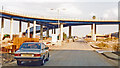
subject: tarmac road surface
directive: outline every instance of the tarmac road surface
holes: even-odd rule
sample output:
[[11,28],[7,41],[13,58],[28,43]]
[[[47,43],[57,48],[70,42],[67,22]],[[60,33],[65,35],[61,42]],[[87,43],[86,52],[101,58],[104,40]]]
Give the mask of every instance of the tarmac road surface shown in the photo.
[[[93,47],[92,49],[86,42],[82,40],[78,40],[78,41],[70,43],[68,43],[65,45],[61,47],[59,47],[61,48],[57,50],[56,48],[54,51],[54,49],[50,51],[50,60],[46,62],[44,66],[115,66],[109,62],[108,63],[108,59],[103,56],[102,55],[97,53],[98,52],[93,51]],[[24,63],[23,66],[36,66],[37,63],[39,66],[39,63],[31,62],[33,63]],[[6,66],[18,66],[16,61],[13,62],[8,64],[3,65]]]

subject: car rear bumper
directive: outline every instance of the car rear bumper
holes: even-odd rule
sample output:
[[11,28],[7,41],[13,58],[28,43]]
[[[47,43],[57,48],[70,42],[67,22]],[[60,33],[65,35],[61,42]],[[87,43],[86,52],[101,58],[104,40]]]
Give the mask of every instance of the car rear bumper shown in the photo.
[[19,58],[21,57],[17,58],[19,57],[14,57],[16,60],[21,61],[38,61],[43,59],[40,57],[36,57],[32,58],[34,57],[30,58],[23,58],[25,57]]

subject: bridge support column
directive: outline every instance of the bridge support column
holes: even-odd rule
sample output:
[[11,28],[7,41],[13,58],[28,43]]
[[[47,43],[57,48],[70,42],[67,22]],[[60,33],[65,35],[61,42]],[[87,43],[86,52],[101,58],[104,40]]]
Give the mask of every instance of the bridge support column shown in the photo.
[[43,40],[43,25],[41,23],[40,34],[40,39]]
[[52,30],[52,35],[54,32],[52,28]]
[[49,27],[47,27],[47,31],[46,34],[48,38],[49,36]]
[[118,38],[119,36],[118,41],[118,47],[117,51],[120,52],[120,23],[119,26],[119,33],[118,33],[119,35]]
[[34,21],[33,32],[33,38],[37,37],[36,36],[36,21]]
[[96,41],[96,25],[97,24],[93,23],[93,40]]
[[93,40],[93,23],[91,26],[91,40]]
[[3,38],[4,34],[3,34],[4,22],[4,18],[2,18],[1,23],[1,41]]
[[28,28],[27,35],[29,39],[30,37],[30,22],[28,22],[27,30]]
[[110,33],[109,36],[110,39],[112,39],[112,35],[111,34],[113,33]]
[[22,37],[22,23],[23,22],[19,21],[19,37]]
[[61,22],[60,27],[60,40],[63,41],[63,24]]
[[10,38],[12,41],[13,37],[13,18],[11,18],[10,21]]
[[54,34],[56,34],[56,29],[54,27]]
[[69,38],[71,38],[71,26],[69,26]]

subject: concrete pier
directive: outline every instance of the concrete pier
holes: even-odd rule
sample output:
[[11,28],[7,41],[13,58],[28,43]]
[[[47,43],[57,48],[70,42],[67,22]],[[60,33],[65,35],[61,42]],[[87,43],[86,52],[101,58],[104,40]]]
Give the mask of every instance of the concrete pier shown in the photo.
[[22,37],[22,21],[19,21],[19,37]]
[[2,18],[1,27],[1,41],[3,37],[4,36],[3,32],[4,24],[4,18]]
[[73,26],[69,26],[69,38],[71,38],[71,27]]
[[97,24],[93,23],[93,40],[96,41],[96,25]]
[[49,27],[47,27],[47,29],[46,34],[48,38],[49,36]]
[[35,38],[36,34],[36,21],[34,21],[33,28],[33,38]]
[[27,37],[30,38],[30,22],[28,22],[28,27],[27,25],[28,32],[27,33]]
[[12,41],[13,37],[13,18],[11,18],[10,21],[10,38]]
[[63,24],[61,22],[60,27],[60,40],[63,41]]
[[40,39],[43,40],[43,25],[41,23],[40,27],[41,25],[40,32]]

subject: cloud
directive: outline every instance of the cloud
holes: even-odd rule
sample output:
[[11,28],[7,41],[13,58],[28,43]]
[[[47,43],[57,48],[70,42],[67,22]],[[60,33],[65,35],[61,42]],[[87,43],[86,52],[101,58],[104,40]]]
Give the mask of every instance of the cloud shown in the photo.
[[[67,4],[62,4],[58,7],[61,11],[61,15],[62,14],[65,16],[71,17],[78,16],[82,14],[82,12],[78,7],[73,4],[71,4],[65,3]],[[61,10],[61,9],[65,9],[66,10]]]
[[108,14],[104,14],[103,16],[104,18],[108,18],[110,16]]
[[97,15],[93,12],[92,12],[88,15],[92,16],[96,16]]
[[119,0],[0,0],[0,2],[29,2],[33,3],[33,2],[37,3],[44,2],[119,2]]
[[29,2],[33,3],[33,2],[37,3],[44,2],[75,2],[79,0],[3,0],[0,2]]
[[106,19],[113,19],[118,17],[118,8],[117,7],[109,9],[104,12],[103,17]]
[[113,15],[114,13],[117,17],[118,15],[118,8],[117,7],[112,9]]
[[[60,18],[81,19],[91,19],[93,15],[96,15],[97,18],[99,18],[103,19],[103,17],[107,19],[109,16],[109,20],[112,16],[113,17],[117,19],[116,17],[118,16],[117,11],[118,13],[117,8],[113,8],[117,6],[116,4],[118,3],[88,3],[90,2],[86,3],[80,3],[76,2],[70,3],[57,3],[53,2],[53,3],[48,2],[44,3],[38,3],[43,1],[39,0],[41,1],[38,0],[38,2],[35,0],[36,1],[32,2],[34,0],[30,0],[28,3],[26,0],[25,1],[21,0],[23,1],[20,0],[20,2],[18,1],[17,3],[17,0],[12,0],[16,2],[9,2],[11,3],[6,2],[4,6],[6,8],[4,9],[12,12],[28,15],[29,15],[47,17],[45,16],[50,17],[56,18],[57,16],[58,18],[58,14],[56,10],[52,11],[50,10],[51,8],[56,9],[60,9]],[[64,8],[67,10],[62,10]],[[53,1],[55,0],[51,0],[49,1]],[[8,0],[4,0],[6,1]],[[46,1],[48,0],[44,0]]]

